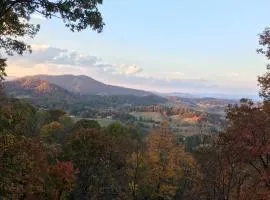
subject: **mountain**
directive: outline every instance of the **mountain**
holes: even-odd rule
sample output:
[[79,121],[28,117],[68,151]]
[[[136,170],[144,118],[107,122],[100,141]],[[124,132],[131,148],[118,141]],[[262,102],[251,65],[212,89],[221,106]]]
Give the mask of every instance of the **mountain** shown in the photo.
[[153,93],[141,90],[132,89],[123,87],[109,85],[102,83],[87,76],[81,75],[77,76],[73,75],[60,75],[56,76],[48,75],[37,75],[33,76],[29,76],[28,78],[33,78],[49,82],[50,83],[61,87],[65,89],[70,92],[85,95],[85,94],[106,95],[125,95],[144,96],[153,95]]
[[160,96],[167,97],[174,97],[189,98],[196,98],[196,96],[190,93],[184,93],[178,92],[168,93],[154,92],[156,94]]
[[[4,88],[7,95],[13,97],[27,100],[34,105],[38,107],[51,109],[58,108],[63,109],[67,111],[73,112],[90,109],[111,108],[119,108],[132,105],[149,105],[165,103],[168,99],[142,91],[122,88],[119,90],[124,91],[128,91],[122,95],[105,95],[89,94],[73,93],[61,87],[46,80],[42,79],[42,80],[37,76],[31,76],[18,79],[11,81],[6,81],[4,84]],[[130,95],[128,93],[140,95],[142,96]],[[67,76],[64,76],[66,80]],[[63,78],[63,76],[59,77]],[[74,78],[73,76],[70,77]],[[141,95],[146,94],[143,96]]]
[[174,96],[182,98],[196,99],[211,98],[219,99],[234,100],[238,101],[243,98],[247,98],[256,101],[260,100],[259,95],[257,94],[234,94],[210,93],[195,93],[197,92],[189,93],[182,93],[177,92],[173,93],[155,93],[163,96]]
[[9,81],[5,82],[4,85],[6,93],[11,96],[15,96],[19,98],[39,98],[44,97],[51,98],[56,99],[54,98],[63,99],[61,98],[69,99],[74,98],[74,95],[68,91],[54,84],[52,84],[47,81],[34,78],[24,77],[26,78],[15,79],[17,80]]

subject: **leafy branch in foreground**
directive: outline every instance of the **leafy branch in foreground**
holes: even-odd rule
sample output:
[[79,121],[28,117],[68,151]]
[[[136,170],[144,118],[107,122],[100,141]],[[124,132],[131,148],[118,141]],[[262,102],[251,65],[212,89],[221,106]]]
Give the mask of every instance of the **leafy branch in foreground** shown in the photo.
[[102,31],[104,24],[102,16],[98,9],[98,5],[102,4],[104,0],[1,0],[0,5],[0,79],[4,79],[5,73],[6,59],[4,59],[5,56],[17,54],[21,55],[27,52],[31,52],[31,47],[23,40],[27,37],[33,38],[40,29],[40,25],[31,24],[30,21],[34,13],[38,14],[47,19],[56,18],[62,19],[66,27],[67,27],[72,31],[81,31],[87,28],[89,28],[100,33]]

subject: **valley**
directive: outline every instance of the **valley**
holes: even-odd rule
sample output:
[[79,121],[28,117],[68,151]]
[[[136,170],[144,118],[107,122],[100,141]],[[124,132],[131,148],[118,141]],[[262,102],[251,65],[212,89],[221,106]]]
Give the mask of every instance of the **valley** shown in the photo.
[[[98,121],[101,126],[106,126],[113,122],[121,122],[119,123],[140,127],[145,134],[163,121],[169,121],[171,131],[175,134],[184,137],[201,134],[209,135],[218,133],[224,128],[225,120],[225,110],[228,104],[237,104],[236,100],[208,98],[192,98],[172,96],[162,96],[156,95],[150,92],[112,86],[108,86],[89,77],[83,76],[63,75],[61,76],[38,75],[31,77],[25,77],[5,82],[5,91],[8,96],[25,100],[40,109],[61,109],[66,111],[75,121],[79,119],[89,119]],[[110,93],[106,92],[108,88]]]

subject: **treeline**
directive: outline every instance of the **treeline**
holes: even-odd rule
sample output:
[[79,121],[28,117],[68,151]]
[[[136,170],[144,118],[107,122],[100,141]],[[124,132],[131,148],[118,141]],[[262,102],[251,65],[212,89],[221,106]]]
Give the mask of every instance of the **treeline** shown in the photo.
[[107,117],[123,122],[133,122],[137,119],[136,118],[124,110],[114,109],[96,109],[88,108],[87,110],[73,111],[71,112],[72,114],[73,115],[85,118],[109,118]]
[[131,112],[158,112],[163,113],[168,116],[177,115],[182,115],[187,113],[191,113],[194,114],[195,112],[190,109],[186,107],[180,107],[170,106],[160,104],[158,105],[139,106],[132,106],[129,108],[127,109]]
[[[64,96],[58,96],[58,93],[54,93],[48,94],[41,96],[39,93],[37,97],[29,96],[28,91],[23,95],[17,95],[13,94],[12,98],[13,97],[19,97],[38,107],[41,107],[45,109],[56,109],[60,108],[72,114],[77,115],[82,115],[86,114],[84,110],[93,109],[122,109],[127,108],[134,105],[148,105],[164,103],[166,102],[166,99],[157,96],[151,95],[153,96],[142,96],[142,97],[130,95],[109,95],[111,96],[105,95],[75,95],[73,94],[67,98]],[[6,93],[9,94],[8,90]]]

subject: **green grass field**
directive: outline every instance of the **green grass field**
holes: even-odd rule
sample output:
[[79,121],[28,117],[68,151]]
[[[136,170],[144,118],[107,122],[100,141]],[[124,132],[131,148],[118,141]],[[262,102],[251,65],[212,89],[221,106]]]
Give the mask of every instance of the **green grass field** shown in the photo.
[[158,112],[131,112],[130,114],[137,118],[138,120],[138,118],[142,118],[144,120],[152,120],[156,122],[159,122],[164,120],[163,116]]

